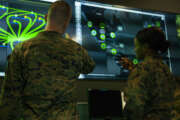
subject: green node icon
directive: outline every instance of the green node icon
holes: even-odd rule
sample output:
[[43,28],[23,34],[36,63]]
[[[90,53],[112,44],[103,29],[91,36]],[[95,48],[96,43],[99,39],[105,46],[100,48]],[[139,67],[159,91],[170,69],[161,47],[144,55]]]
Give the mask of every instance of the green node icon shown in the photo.
[[106,38],[105,34],[100,34],[100,38],[101,40],[105,40]]
[[103,29],[105,28],[105,24],[104,23],[100,23],[100,28]]
[[101,43],[101,49],[105,50],[107,46],[106,43]]
[[157,21],[156,24],[157,27],[161,27],[161,25],[159,21]]
[[89,28],[91,28],[93,25],[94,24],[90,21],[87,22],[89,23],[87,23]]
[[138,60],[137,59],[133,59],[133,63],[134,65],[138,64]]
[[177,31],[178,35],[179,38],[180,36],[180,27]]
[[117,35],[113,32],[111,32],[110,35],[111,38],[115,38],[116,36]]
[[150,24],[148,24],[148,28],[152,27],[152,25]]
[[115,55],[117,54],[117,50],[113,48],[111,51],[112,54]]
[[93,36],[96,36],[97,34],[97,32],[94,28],[91,32],[92,37]]

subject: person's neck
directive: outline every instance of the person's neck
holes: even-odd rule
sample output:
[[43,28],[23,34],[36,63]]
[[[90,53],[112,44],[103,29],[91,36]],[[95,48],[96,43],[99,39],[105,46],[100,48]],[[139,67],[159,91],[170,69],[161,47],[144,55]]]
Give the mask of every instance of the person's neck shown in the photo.
[[151,59],[158,58],[159,58],[161,57],[157,54],[159,53],[152,52],[146,53],[146,56],[144,57],[144,61]]
[[45,29],[45,31],[53,31],[57,32],[61,34],[64,34],[64,30],[62,29],[56,28],[58,27],[49,26],[47,25]]

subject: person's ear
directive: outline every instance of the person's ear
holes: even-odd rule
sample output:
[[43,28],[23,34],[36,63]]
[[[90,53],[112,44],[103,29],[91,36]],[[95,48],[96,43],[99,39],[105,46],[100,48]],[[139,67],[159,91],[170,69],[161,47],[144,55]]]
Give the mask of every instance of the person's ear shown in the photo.
[[147,53],[145,52],[149,51],[150,48],[148,44],[143,44],[142,47],[143,52]]

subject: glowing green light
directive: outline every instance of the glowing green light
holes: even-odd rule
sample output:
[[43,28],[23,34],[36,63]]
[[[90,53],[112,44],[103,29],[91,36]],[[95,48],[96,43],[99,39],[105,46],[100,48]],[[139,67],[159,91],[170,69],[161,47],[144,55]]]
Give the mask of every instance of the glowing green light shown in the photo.
[[[10,44],[10,45],[13,50],[13,43],[17,41],[24,41],[32,38],[36,36],[39,32],[43,31],[43,26],[44,28],[46,21],[45,23],[44,15],[42,14],[37,13],[28,11],[26,11],[19,9],[5,7],[8,9],[3,10],[0,16],[0,23],[2,19],[4,24],[7,24],[8,28],[9,28],[7,32],[7,28],[2,28],[4,27],[0,26],[0,42],[2,42],[4,44]],[[19,17],[17,16],[27,19],[26,24],[23,28],[22,26],[22,22],[25,22],[23,21],[14,19],[14,17]],[[38,23],[38,27],[36,23],[38,18],[40,18],[42,20],[41,23]],[[12,19],[12,22],[17,24],[14,29],[14,27],[10,22]],[[29,15],[31,14],[35,15],[32,17]],[[6,21],[6,23],[4,23],[4,18]],[[4,7],[0,5],[0,8]]]
[[176,23],[179,27],[180,25],[180,15],[177,15],[176,18]]
[[176,31],[178,31],[179,34],[180,32],[180,28]]
[[117,50],[113,48],[111,51],[112,54],[115,55],[117,54]]
[[111,38],[115,38],[116,36],[117,35],[113,32],[110,33]]
[[94,24],[90,21],[87,22],[89,23],[87,23],[89,28],[91,28],[93,25]]
[[148,24],[148,28],[152,27],[152,25],[150,24]]
[[15,23],[18,21],[14,20],[12,21]]
[[101,43],[101,49],[105,50],[107,46],[106,43]]
[[105,40],[106,38],[105,34],[100,34],[100,38],[101,40]]
[[133,64],[136,64],[134,65],[138,64],[138,60],[137,59],[133,59]]
[[96,30],[94,28],[91,32],[92,37],[93,36],[96,36],[97,34]]
[[40,18],[39,16],[38,20],[42,20],[41,16]]
[[105,24],[104,23],[100,23],[100,25],[99,25],[101,29],[104,29],[105,28]]
[[157,27],[161,27],[161,25],[159,21],[157,21],[156,24]]
[[180,37],[180,27],[177,31],[177,36]]
[[0,4],[0,8],[7,8],[5,6],[1,5]]

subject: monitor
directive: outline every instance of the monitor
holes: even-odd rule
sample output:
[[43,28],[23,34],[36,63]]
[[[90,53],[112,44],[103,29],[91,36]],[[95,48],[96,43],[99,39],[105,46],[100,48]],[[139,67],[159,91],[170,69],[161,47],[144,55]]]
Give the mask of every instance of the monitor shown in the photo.
[[[95,69],[91,73],[87,74],[80,74],[79,79],[112,79],[116,80],[127,79],[130,71],[126,69],[118,62],[121,57],[126,57],[133,61],[133,64],[138,64],[140,61],[136,57],[134,50],[134,38],[137,32],[142,29],[154,26],[160,27],[164,31],[167,40],[173,43],[171,48],[164,54],[162,55],[165,63],[169,65],[170,71],[176,74],[180,74],[175,68],[177,64],[177,60],[179,56],[175,55],[180,48],[176,49],[177,47],[173,46],[176,41],[177,43],[176,30],[176,15],[172,13],[158,12],[160,11],[144,10],[135,8],[131,8],[122,6],[105,4],[87,1],[75,1],[76,25],[76,38],[79,43],[85,48],[86,48],[89,54],[94,60],[96,64]],[[178,16],[177,19],[178,22]]]
[[97,89],[93,89],[88,91],[89,114],[89,116],[91,119],[104,118],[113,117],[113,119],[122,118],[123,109],[122,102],[121,91],[116,90],[103,90]]

